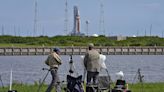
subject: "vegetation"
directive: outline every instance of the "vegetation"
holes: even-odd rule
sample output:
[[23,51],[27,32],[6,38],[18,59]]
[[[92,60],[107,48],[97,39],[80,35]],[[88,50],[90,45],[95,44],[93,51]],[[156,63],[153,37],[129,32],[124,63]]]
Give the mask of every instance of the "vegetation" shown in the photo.
[[0,36],[0,47],[5,47],[9,46],[9,47],[13,46],[17,47],[34,46],[73,46],[85,46],[89,43],[91,42],[95,44],[97,46],[164,46],[164,38],[162,38],[155,36],[149,37],[151,36],[139,37],[127,37],[127,39],[125,40],[118,41],[110,39],[110,38],[102,36],[96,37],[88,37],[70,36],[59,36],[49,37],[45,36],[33,37],[25,37],[11,36],[5,35],[7,36]]
[[[164,86],[163,88],[164,84],[164,83],[146,83],[142,84],[138,83],[136,84],[129,84],[128,88],[133,92],[164,92]],[[19,92],[37,92],[38,88],[38,84],[31,85],[23,84],[14,84],[12,89],[18,90],[16,91]],[[7,92],[9,88],[8,86],[4,88],[0,87],[0,92]],[[45,91],[47,87],[48,86],[44,84],[41,88],[40,91],[41,92],[45,92]]]
[[[37,92],[38,88],[38,85],[34,85],[22,84],[15,84],[12,86],[12,90],[17,90],[17,92]],[[1,86],[0,91],[1,92],[8,92],[9,88],[9,86],[3,88]],[[40,92],[45,92],[45,91],[47,87],[46,85],[43,85],[41,89],[40,88]]]
[[164,84],[164,83],[145,83],[141,84],[140,83],[136,84],[132,85],[133,84],[129,85],[129,89],[133,90],[131,91],[134,92],[164,92],[164,86],[163,88]]

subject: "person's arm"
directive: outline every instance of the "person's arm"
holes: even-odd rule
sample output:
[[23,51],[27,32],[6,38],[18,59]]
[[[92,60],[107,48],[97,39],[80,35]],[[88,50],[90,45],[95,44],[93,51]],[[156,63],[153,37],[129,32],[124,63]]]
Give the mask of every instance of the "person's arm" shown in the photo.
[[45,64],[49,66],[49,58],[51,56],[48,56],[48,57],[45,61]]
[[55,53],[53,53],[53,57],[59,66],[60,65],[62,64],[62,61],[59,55]]

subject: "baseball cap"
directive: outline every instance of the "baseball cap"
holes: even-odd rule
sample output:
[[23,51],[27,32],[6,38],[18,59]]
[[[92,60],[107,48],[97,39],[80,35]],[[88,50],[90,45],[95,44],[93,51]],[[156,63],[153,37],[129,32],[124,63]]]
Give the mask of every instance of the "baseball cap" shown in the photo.
[[90,47],[94,47],[94,44],[93,43],[89,43],[88,46]]
[[60,49],[58,48],[54,48],[53,51],[56,52],[60,52]]

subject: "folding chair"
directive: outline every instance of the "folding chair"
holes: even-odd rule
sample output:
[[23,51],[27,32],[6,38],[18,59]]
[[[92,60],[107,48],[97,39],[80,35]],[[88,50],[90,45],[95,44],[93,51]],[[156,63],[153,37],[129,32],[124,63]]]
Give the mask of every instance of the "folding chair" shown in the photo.
[[84,90],[82,84],[82,75],[78,76],[79,77],[74,77],[70,75],[67,75],[67,92],[84,92]]
[[109,76],[99,76],[99,80],[98,78],[99,84],[98,82],[99,91],[101,92],[105,90],[110,90],[110,86],[111,82]]

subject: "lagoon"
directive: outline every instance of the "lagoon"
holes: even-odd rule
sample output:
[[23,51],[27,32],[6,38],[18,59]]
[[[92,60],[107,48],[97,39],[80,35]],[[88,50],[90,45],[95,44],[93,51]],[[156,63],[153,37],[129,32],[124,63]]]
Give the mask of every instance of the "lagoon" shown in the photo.
[[[136,76],[137,76],[137,71],[139,67],[141,70],[141,74],[144,75],[144,82],[164,82],[164,56],[162,55],[107,55],[107,57],[106,64],[110,75],[113,81],[117,80],[116,79],[116,75],[114,74],[120,71],[123,71],[125,76],[124,78],[130,83],[137,82],[138,80]],[[0,56],[0,75],[4,85],[9,85],[10,73],[11,67],[12,65],[13,75],[13,80],[19,82],[23,83],[32,84],[36,81],[42,80],[45,75],[46,75],[47,71],[43,71],[42,68],[48,68],[44,63],[44,62],[47,57],[47,55],[43,56]],[[69,60],[70,56],[66,55],[62,55],[63,64],[60,67],[59,72],[61,79],[62,80],[66,80],[66,75],[69,74],[69,67],[70,69]],[[75,73],[78,73],[78,75],[83,75],[83,68],[82,61],[80,57],[80,55],[74,55],[73,58],[74,63]],[[46,83],[48,84],[50,82],[51,78],[50,73],[46,79]],[[105,70],[101,70],[103,71],[99,74],[102,76],[103,75],[107,75],[107,74]],[[0,82],[0,86],[2,85]]]

